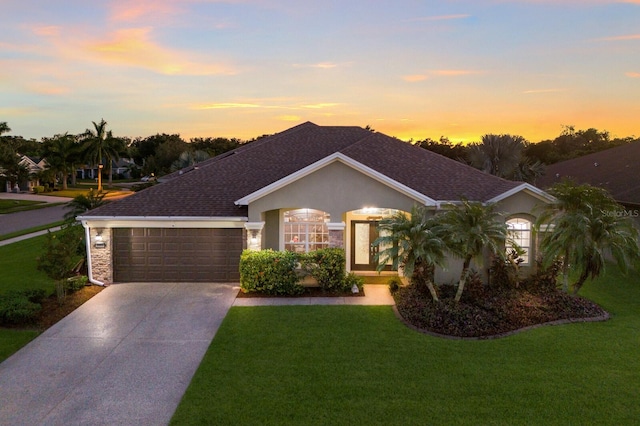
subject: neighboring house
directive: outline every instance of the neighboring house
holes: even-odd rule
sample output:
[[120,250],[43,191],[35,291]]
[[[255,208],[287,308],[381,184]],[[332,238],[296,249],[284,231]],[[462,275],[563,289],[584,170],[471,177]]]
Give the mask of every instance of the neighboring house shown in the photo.
[[[117,161],[113,161],[113,174],[114,178],[119,175],[123,175],[127,179],[131,179],[131,169],[136,167],[133,159],[122,158]],[[98,172],[98,168],[90,165],[86,164],[76,170],[76,177],[80,179],[93,179],[97,178]],[[107,175],[108,171],[103,171],[104,175]]]
[[47,165],[45,160],[24,155],[17,154],[20,158],[19,164],[25,166],[29,172],[29,178],[24,181],[16,183],[15,187],[12,188],[8,179],[5,179],[5,186],[4,190],[7,192],[14,192],[27,191],[32,192],[34,187],[39,185],[39,180],[36,175],[41,171],[45,170]]
[[[193,281],[234,282],[239,280],[238,268],[240,255],[244,248],[304,251],[327,247],[345,248],[348,270],[365,275],[376,275],[375,248],[371,245],[377,236],[377,223],[398,210],[408,212],[416,204],[429,206],[435,213],[464,197],[472,201],[495,202],[510,227],[516,231],[520,245],[528,250],[526,265],[531,265],[535,255],[536,239],[531,228],[535,206],[551,201],[547,194],[530,184],[510,181],[486,174],[463,164],[380,133],[374,133],[359,127],[320,126],[307,122],[277,134],[250,143],[167,177],[159,184],[86,213],[80,218],[87,232],[90,279],[106,283],[116,282]],[[456,263],[450,263],[450,269],[437,271],[438,282],[451,281],[460,273]]]
[[630,209],[640,209],[640,142],[635,142],[547,166],[545,175],[537,180],[536,184],[542,188],[547,188],[565,179],[570,179],[580,184],[588,184],[606,189],[616,201]]

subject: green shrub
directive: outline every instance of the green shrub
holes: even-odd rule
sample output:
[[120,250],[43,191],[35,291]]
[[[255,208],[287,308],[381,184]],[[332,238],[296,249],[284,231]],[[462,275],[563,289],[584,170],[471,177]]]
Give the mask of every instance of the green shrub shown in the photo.
[[345,283],[346,266],[345,253],[343,249],[337,248],[328,248],[314,251],[302,256],[302,268],[306,273],[315,278],[321,288],[325,291],[343,291],[351,288]]
[[86,285],[88,281],[88,277],[84,275],[78,275],[80,276],[75,276],[67,279],[67,290],[71,292],[73,292],[77,291],[81,289]]
[[45,187],[43,186],[36,186],[32,188],[34,189],[33,190],[34,194],[38,194],[46,192],[45,191]]
[[300,277],[296,271],[296,266],[298,262],[298,258],[294,253],[285,251],[274,251],[270,250],[254,251],[246,250],[241,254],[240,265],[240,278],[241,290],[246,293],[251,292],[256,292],[274,295],[293,295],[300,294],[305,290],[299,283]]
[[0,325],[24,325],[31,324],[36,321],[38,314],[42,308],[40,304],[31,301],[39,298],[40,294],[32,291],[13,291],[0,296]]

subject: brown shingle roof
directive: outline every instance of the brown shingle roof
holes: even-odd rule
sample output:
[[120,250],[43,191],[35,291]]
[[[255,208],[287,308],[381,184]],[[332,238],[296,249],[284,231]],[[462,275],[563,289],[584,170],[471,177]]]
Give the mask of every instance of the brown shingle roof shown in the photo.
[[545,175],[537,180],[538,187],[547,188],[564,179],[571,179],[578,183],[585,183],[606,189],[619,203],[631,205],[640,205],[640,142],[636,142],[554,164],[547,167]]
[[463,196],[471,200],[486,201],[520,184],[491,176],[458,162],[379,133],[374,133],[359,127],[320,126],[307,122],[280,133],[251,143],[231,152],[202,163],[197,168],[128,197],[88,212],[85,216],[182,216],[205,217],[247,216],[247,206],[236,206],[233,202],[337,152],[341,153],[435,200],[444,201],[458,200]]

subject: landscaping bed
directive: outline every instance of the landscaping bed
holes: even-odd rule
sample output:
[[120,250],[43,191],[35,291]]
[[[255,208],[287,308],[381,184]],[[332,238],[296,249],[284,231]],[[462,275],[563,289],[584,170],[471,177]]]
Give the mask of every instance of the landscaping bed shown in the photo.
[[427,290],[423,290],[414,285],[398,288],[394,293],[397,312],[406,323],[422,331],[439,335],[466,338],[485,338],[504,335],[517,330],[542,324],[563,321],[569,322],[580,321],[605,320],[609,316],[599,305],[585,298],[570,295],[557,289],[538,290],[524,287],[519,288],[487,287],[480,284],[469,289],[458,303],[454,302],[455,287],[451,285],[437,286],[440,302],[434,302]]
[[67,294],[63,303],[59,304],[58,300],[55,294],[48,297],[41,303],[42,307],[38,320],[38,327],[44,330],[50,327],[72,312],[87,301],[100,292],[106,287],[96,285],[88,285],[75,292]]
[[259,298],[282,297],[292,298],[313,297],[365,297],[364,289],[360,289],[358,293],[354,293],[350,290],[338,291],[328,291],[324,290],[320,287],[304,287],[304,292],[300,294],[279,296],[264,293],[252,292],[246,293],[241,290],[238,293],[237,298]]

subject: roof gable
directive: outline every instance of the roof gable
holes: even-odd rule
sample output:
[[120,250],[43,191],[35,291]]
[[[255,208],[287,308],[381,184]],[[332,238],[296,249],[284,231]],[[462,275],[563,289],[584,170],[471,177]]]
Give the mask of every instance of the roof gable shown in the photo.
[[425,205],[437,205],[436,201],[415,190],[404,185],[363,164],[362,164],[343,154],[338,152],[324,158],[302,169],[252,193],[240,199],[235,201],[235,205],[247,205],[263,197],[313,173],[318,170],[323,168],[332,163],[339,162],[346,165],[383,184]]

